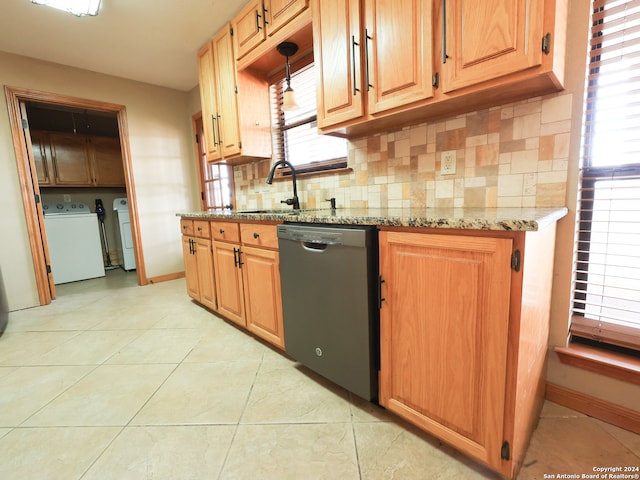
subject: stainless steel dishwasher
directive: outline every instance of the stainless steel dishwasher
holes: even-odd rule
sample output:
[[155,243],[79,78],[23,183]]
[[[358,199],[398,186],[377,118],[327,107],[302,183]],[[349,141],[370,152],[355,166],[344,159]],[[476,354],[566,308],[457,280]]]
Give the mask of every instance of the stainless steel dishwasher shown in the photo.
[[377,228],[366,226],[332,226],[288,223],[278,226],[285,346],[287,354],[324,377],[367,400],[377,401],[378,391],[379,341],[378,274]]

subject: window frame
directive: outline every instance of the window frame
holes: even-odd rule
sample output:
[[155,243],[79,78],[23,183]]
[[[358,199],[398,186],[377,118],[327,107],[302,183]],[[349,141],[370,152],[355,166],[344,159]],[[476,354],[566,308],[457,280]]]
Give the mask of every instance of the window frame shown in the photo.
[[[285,136],[284,132],[302,125],[309,125],[317,128],[317,113],[291,124],[285,125],[284,116],[282,111],[279,107],[276,113],[272,111],[272,128],[273,162],[283,159],[288,160]],[[344,157],[321,161],[317,161],[299,165],[294,165],[297,177],[311,176],[347,172],[352,171],[348,166],[348,146],[347,144]],[[290,66],[293,87],[295,91],[295,75],[301,70],[314,63],[313,54],[308,54],[293,62]],[[270,92],[274,85],[285,80],[285,70],[283,69],[269,77]],[[274,180],[289,178],[292,174],[290,168],[286,167],[276,169]],[[334,133],[329,135],[346,139],[346,134]],[[277,99],[271,98],[270,102],[272,106]]]
[[[576,240],[573,278],[570,334],[572,342],[596,343],[604,348],[620,349],[624,353],[640,356],[640,326],[634,326],[600,318],[592,318],[586,312],[588,304],[589,266],[592,253],[592,243],[597,181],[617,181],[640,179],[640,162],[611,165],[599,165],[595,162],[594,139],[597,135],[596,129],[597,121],[595,117],[597,111],[594,106],[598,100],[601,55],[592,53],[603,50],[603,43],[599,39],[605,39],[604,28],[606,14],[600,15],[606,10],[607,0],[594,3],[591,15],[592,33],[589,38],[588,78],[583,121],[584,121],[582,163],[580,170],[579,189],[576,222]],[[616,47],[616,51],[623,49]],[[639,67],[634,73],[640,71]]]

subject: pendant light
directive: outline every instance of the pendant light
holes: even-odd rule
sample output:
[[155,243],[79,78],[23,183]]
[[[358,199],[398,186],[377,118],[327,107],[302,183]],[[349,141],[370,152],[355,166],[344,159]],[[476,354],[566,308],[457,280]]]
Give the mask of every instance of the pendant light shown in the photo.
[[283,93],[283,99],[282,110],[287,111],[295,110],[299,108],[299,106],[296,101],[294,91],[290,85],[291,78],[290,71],[289,57],[294,55],[298,50],[297,44],[290,42],[283,42],[278,44],[276,48],[281,55],[285,56],[286,60],[285,69],[286,67],[286,74],[285,78],[287,86]]

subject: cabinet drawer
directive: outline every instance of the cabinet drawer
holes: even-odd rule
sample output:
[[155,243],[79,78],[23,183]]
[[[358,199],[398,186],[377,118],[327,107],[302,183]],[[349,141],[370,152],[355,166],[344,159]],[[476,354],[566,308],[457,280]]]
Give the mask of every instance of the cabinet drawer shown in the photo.
[[240,227],[242,243],[246,245],[276,249],[278,248],[277,231],[277,226],[273,225],[254,223],[242,223]]
[[209,221],[205,220],[193,220],[193,226],[194,232],[197,237],[210,239],[211,238],[210,234]]
[[194,227],[193,220],[189,219],[184,219],[184,218],[180,220],[181,226],[181,231],[183,235],[187,235],[192,236],[194,235]]
[[211,222],[211,236],[213,240],[240,243],[240,236],[238,223],[228,222]]

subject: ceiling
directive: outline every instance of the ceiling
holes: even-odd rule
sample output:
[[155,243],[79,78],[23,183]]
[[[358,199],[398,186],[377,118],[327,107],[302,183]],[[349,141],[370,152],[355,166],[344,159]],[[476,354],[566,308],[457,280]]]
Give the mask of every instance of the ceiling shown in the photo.
[[103,0],[99,14],[94,17],[79,17],[45,6],[32,4],[30,0],[2,0],[0,19],[0,50],[56,63],[184,91],[190,90],[197,85],[197,50],[243,7],[247,0]]

